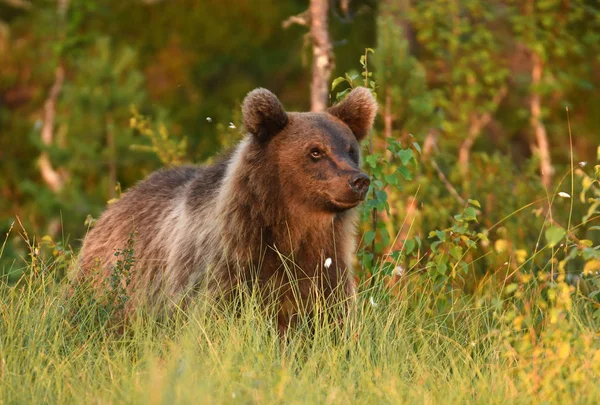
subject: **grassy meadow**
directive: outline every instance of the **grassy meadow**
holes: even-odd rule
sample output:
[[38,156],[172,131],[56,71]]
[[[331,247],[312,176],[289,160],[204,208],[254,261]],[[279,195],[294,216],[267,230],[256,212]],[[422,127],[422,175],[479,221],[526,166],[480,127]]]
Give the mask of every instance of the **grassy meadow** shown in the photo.
[[239,310],[216,310],[200,296],[190,310],[180,311],[165,324],[141,312],[125,329],[111,320],[120,308],[92,299],[84,288],[67,294],[71,287],[64,275],[74,258],[55,246],[50,260],[39,254],[44,242],[37,244],[23,231],[22,236],[31,248],[25,275],[15,284],[0,284],[0,403],[165,403],[484,403],[599,403],[600,343],[598,336],[598,305],[581,292],[582,285],[574,286],[557,267],[548,272],[508,274],[504,277],[490,277],[480,282],[472,294],[462,294],[449,278],[443,290],[417,270],[386,276],[376,274],[362,283],[355,303],[342,328],[333,327],[331,322],[304,319],[282,340],[277,333],[274,321],[262,310],[255,293],[244,291]]
[[[278,0],[244,1],[0,0],[0,404],[210,404],[217,403],[418,404],[600,404],[600,90],[600,3],[596,0],[426,0]],[[168,318],[155,318],[142,308],[127,325],[120,320],[129,298],[122,287],[135,263],[135,244],[128,245],[98,298],[84,285],[74,286],[70,279],[83,238],[105,207],[158,168],[209,163],[244,136],[241,102],[250,90],[263,86],[278,96],[287,111],[320,110],[340,100],[359,85],[371,89],[379,107],[373,130],[362,146],[362,170],[371,177],[371,186],[361,206],[355,267],[358,290],[343,323],[330,321],[326,310],[304,318],[283,339],[255,291],[244,291],[231,308],[217,308],[202,294]],[[319,3],[321,18],[312,18],[309,4]],[[317,83],[321,100],[311,98],[311,83]]]

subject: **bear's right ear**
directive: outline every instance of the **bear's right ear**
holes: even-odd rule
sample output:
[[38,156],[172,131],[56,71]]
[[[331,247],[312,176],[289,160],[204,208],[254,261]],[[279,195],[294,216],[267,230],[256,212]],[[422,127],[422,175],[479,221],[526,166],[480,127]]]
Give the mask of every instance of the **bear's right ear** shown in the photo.
[[370,90],[364,87],[357,87],[350,92],[343,101],[329,108],[327,112],[342,120],[351,130],[359,142],[363,140],[368,134],[372,127],[377,113],[377,102]]
[[245,98],[242,105],[243,122],[246,129],[261,142],[267,141],[286,126],[288,122],[288,117],[282,105],[276,96],[267,89],[257,88],[249,93]]

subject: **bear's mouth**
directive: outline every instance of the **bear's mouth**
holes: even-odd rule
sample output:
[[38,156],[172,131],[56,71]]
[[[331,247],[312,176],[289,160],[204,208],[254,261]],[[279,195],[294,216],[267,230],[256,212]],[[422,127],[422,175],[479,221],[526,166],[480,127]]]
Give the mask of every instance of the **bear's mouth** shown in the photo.
[[332,207],[334,211],[344,211],[349,209],[354,208],[360,204],[363,200],[364,199],[348,200],[343,201],[334,199],[330,199],[330,204]]

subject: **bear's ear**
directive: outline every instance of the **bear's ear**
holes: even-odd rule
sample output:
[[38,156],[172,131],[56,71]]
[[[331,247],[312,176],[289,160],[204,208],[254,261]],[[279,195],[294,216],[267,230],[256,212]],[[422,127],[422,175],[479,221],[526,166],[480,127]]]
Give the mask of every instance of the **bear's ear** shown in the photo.
[[276,96],[267,89],[257,88],[249,93],[245,98],[242,105],[243,122],[246,130],[256,137],[259,141],[263,142],[268,140],[286,126],[288,122],[288,117],[282,105]]
[[368,134],[374,122],[378,107],[377,102],[371,91],[364,87],[357,87],[350,92],[343,101],[329,108],[327,112],[343,121],[351,130],[359,142],[363,140]]

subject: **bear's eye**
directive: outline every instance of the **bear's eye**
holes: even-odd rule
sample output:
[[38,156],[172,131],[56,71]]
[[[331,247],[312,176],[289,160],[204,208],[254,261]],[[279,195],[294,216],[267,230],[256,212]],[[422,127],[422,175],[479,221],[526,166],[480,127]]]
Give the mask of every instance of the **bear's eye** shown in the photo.
[[354,148],[350,148],[348,152],[351,159],[356,163],[358,163],[358,153]]
[[310,150],[310,156],[314,159],[318,159],[322,157],[324,153],[323,152],[323,151],[318,148],[314,148]]

